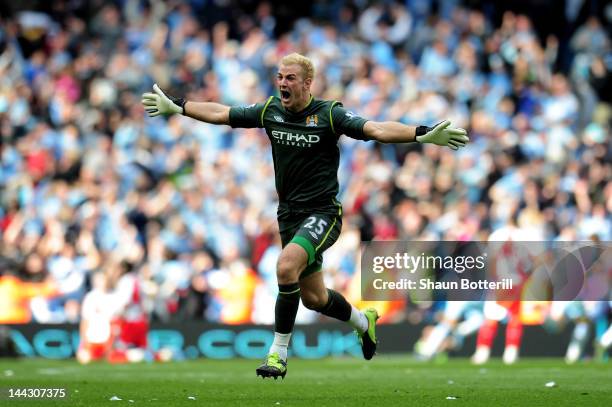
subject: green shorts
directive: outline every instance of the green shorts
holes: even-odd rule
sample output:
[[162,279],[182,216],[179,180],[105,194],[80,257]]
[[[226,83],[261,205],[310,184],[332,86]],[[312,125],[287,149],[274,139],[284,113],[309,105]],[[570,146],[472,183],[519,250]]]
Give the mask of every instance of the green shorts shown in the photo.
[[323,259],[323,252],[333,245],[339,237],[342,225],[342,210],[340,204],[330,207],[311,209],[297,209],[281,203],[278,210],[278,222],[282,245],[283,249],[289,243],[294,243],[300,245],[308,253],[308,265],[300,275],[300,280],[316,272],[321,270]]

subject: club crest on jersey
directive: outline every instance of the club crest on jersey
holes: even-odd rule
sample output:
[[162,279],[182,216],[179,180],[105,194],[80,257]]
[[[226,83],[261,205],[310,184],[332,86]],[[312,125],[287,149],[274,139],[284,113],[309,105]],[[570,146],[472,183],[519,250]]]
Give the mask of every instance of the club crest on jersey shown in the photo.
[[278,122],[284,122],[284,120],[281,116],[275,115],[274,114],[274,119]]
[[318,124],[318,115],[311,115],[306,118],[306,126],[309,127],[316,127]]

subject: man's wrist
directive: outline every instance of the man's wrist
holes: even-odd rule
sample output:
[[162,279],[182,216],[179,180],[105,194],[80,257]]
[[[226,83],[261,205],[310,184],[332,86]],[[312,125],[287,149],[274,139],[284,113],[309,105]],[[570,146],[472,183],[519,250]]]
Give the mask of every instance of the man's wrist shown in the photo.
[[420,138],[433,129],[427,126],[417,126],[415,130],[415,137],[416,141],[420,142]]
[[168,95],[168,97],[173,103],[179,107],[180,107],[181,111],[178,113],[185,115],[185,106],[186,102],[187,102],[185,98],[179,98],[173,97]]

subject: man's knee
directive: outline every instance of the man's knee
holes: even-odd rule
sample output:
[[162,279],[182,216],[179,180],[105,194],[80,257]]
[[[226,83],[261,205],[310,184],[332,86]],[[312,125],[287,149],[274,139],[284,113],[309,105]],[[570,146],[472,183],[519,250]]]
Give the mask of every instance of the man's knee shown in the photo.
[[277,265],[277,279],[280,284],[284,284],[293,283],[297,282],[299,276],[300,266],[298,262],[288,256],[281,255],[278,260]]
[[304,306],[308,309],[318,311],[322,309],[327,305],[328,299],[328,295],[326,290],[321,292],[315,291],[302,290],[301,295],[301,299]]
[[277,264],[277,279],[280,284],[296,283],[300,274],[304,269],[306,267],[308,258],[306,253],[303,248],[295,244],[289,244],[280,254]]

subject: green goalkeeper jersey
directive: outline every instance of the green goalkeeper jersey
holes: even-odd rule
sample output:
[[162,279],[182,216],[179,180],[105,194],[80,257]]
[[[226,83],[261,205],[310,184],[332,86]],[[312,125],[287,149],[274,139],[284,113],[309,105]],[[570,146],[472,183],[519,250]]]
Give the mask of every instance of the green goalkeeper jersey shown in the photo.
[[271,142],[275,173],[275,182],[280,202],[293,204],[299,206],[326,206],[335,199],[339,188],[337,176],[339,165],[339,157],[338,138],[343,134],[353,138],[362,140],[366,139],[363,130],[366,120],[343,108],[341,102],[310,99],[309,104],[299,113],[290,112],[283,107],[279,98],[271,95],[265,103],[259,103],[244,107],[232,107],[230,111],[230,125],[235,128],[264,128]]

